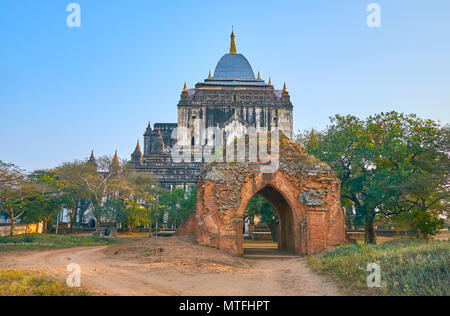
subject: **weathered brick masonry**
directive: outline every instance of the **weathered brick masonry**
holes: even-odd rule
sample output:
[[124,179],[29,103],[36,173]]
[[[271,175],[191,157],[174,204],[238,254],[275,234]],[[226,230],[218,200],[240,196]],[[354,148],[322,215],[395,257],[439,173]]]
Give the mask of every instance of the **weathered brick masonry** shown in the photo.
[[280,142],[280,165],[276,173],[264,174],[260,171],[261,165],[257,163],[214,163],[207,166],[202,174],[198,189],[198,199],[196,212],[180,230],[179,234],[195,234],[197,239],[198,243],[214,247],[235,255],[243,255],[242,232],[245,211],[248,203],[255,195],[259,194],[268,200],[278,212],[280,218],[279,241],[280,249],[298,254],[313,254],[342,243],[345,239],[345,231],[344,216],[340,201],[340,184],[330,167],[305,152],[303,147],[283,136]]

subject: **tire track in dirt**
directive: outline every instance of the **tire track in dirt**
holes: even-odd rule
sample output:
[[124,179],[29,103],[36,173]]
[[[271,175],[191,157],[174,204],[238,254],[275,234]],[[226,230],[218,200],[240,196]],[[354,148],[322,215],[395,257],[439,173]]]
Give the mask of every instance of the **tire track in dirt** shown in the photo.
[[259,260],[254,261],[242,259],[249,266],[238,271],[228,271],[198,268],[187,265],[164,265],[144,262],[138,257],[113,257],[107,254],[107,249],[113,246],[104,246],[100,247],[79,248],[34,252],[8,253],[0,254],[0,269],[11,269],[37,271],[43,272],[61,281],[65,281],[70,272],[66,272],[67,264],[72,263],[78,263],[81,267],[83,287],[100,295],[173,296],[187,295],[192,296],[228,295],[233,296],[282,296],[286,295],[301,296],[319,295],[321,296],[338,295],[342,294],[333,283],[327,282],[320,276],[313,273],[306,264],[306,259],[300,258],[289,259]]

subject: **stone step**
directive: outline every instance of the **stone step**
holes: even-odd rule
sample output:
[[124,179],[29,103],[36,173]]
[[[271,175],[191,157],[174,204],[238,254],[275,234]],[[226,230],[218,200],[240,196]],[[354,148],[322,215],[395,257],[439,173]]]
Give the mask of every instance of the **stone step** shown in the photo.
[[245,259],[252,260],[287,260],[300,258],[299,256],[293,255],[285,255],[279,254],[275,255],[261,254],[244,254],[243,258]]
[[245,249],[244,250],[244,256],[242,256],[246,259],[255,260],[282,260],[299,258],[299,256],[286,252],[281,252],[276,249],[270,248],[247,248]]

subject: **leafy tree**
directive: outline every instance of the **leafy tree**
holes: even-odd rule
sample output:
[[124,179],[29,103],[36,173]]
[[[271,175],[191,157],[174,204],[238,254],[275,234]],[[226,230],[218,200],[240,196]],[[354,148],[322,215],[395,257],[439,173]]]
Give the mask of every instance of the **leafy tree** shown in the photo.
[[94,207],[94,214],[97,219],[97,227],[99,227],[103,218],[102,209],[103,211],[103,205],[109,198],[120,197],[121,193],[122,195],[133,190],[127,185],[129,184],[125,177],[126,161],[119,161],[117,155],[113,158],[106,156],[101,157],[96,160],[95,164],[88,162],[78,165],[78,175],[82,184],[88,192]]
[[[377,218],[391,218],[405,212],[413,212],[417,215],[415,227],[419,227],[420,218],[424,220],[430,217],[422,215],[442,208],[448,200],[448,178],[449,167],[447,127],[442,128],[436,122],[422,120],[413,115],[407,115],[390,112],[372,116],[364,121],[352,116],[337,116],[331,119],[331,125],[323,132],[305,132],[297,138],[305,147],[307,151],[331,166],[342,183],[341,195],[343,206],[355,207],[357,217],[366,225],[366,243],[376,243],[374,223]],[[424,235],[434,232],[441,226],[440,221],[427,221],[434,223],[435,229],[426,228]]]
[[261,222],[269,227],[271,231],[273,239],[276,241],[278,237],[277,235],[278,215],[269,202],[264,198],[258,195],[253,197],[248,204],[246,211],[245,217],[250,220],[253,225],[255,217],[259,217],[261,220]]
[[407,115],[391,112],[372,116],[367,121],[367,128],[369,132],[377,154],[375,161],[376,169],[376,176],[384,181],[377,181],[380,185],[377,190],[388,192],[382,204],[378,205],[380,216],[389,218],[404,213],[411,213],[413,217],[413,229],[426,238],[439,232],[444,226],[444,220],[438,217],[446,214],[446,206],[450,197],[449,186],[450,164],[448,143],[449,131],[448,126],[444,127],[431,120],[423,120],[414,115]]
[[119,195],[126,203],[126,221],[124,221],[131,231],[135,227],[144,225],[149,227],[149,235],[151,235],[152,224],[153,224],[155,215],[153,211],[157,206],[157,198],[159,190],[157,183],[154,177],[146,173],[138,173],[125,171],[125,179],[126,185],[122,185],[128,190],[122,190]]
[[14,165],[0,162],[0,213],[4,214],[9,218],[11,222],[10,235],[13,236],[15,231],[15,226],[18,220],[20,220],[26,211],[26,200],[33,195],[32,187],[23,171]]
[[84,199],[89,197],[88,191],[82,176],[86,174],[89,169],[87,163],[79,161],[75,161],[73,162],[65,163],[50,172],[50,176],[54,177],[55,183],[61,190],[63,194],[62,193],[63,206],[71,210],[71,214],[70,231],[72,228],[75,223],[78,203],[80,199]]
[[162,220],[165,206],[163,205],[159,202],[160,196],[159,192],[158,194],[154,195],[149,194],[146,198],[146,206],[148,211],[149,221],[149,236],[152,237],[152,228],[154,224],[156,230],[156,234],[157,236],[159,224],[163,221]]
[[181,203],[181,207],[178,214],[178,218],[177,222],[181,224],[181,223],[185,223],[188,220],[189,216],[195,212],[197,203],[197,186],[194,186],[191,190],[186,193],[185,199],[183,199]]
[[54,172],[50,170],[36,170],[29,177],[34,189],[34,195],[27,200],[26,205],[27,210],[23,219],[27,222],[43,222],[45,231],[48,231],[48,224],[54,221],[55,217],[59,214],[64,204],[63,187],[60,182],[54,178]]
[[169,224],[175,225],[182,224],[183,220],[180,215],[182,210],[181,205],[186,196],[186,192],[180,188],[176,188],[171,191],[169,190],[164,190],[160,196],[159,202],[162,213],[166,213],[168,215],[167,222]]
[[424,211],[420,209],[414,209],[413,213],[414,215],[414,230],[422,236],[427,239],[431,236],[437,235],[445,226],[445,219],[437,217],[440,213],[436,211]]
[[61,197],[54,196],[50,197],[46,197],[45,195],[39,195],[35,197],[30,199],[26,206],[27,210],[24,217],[24,221],[31,223],[32,222],[43,222],[45,232],[49,232],[48,231],[49,224],[53,222],[55,218],[59,213],[64,203]]
[[126,171],[124,179],[124,183],[125,181],[127,185],[123,185],[120,194],[125,199],[135,199],[137,200],[142,199],[149,193],[154,193],[159,190],[156,179],[153,176],[146,173],[142,173],[130,172]]
[[126,212],[126,216],[124,224],[128,226],[131,233],[134,229],[134,228],[143,225],[150,225],[152,222],[148,212],[148,208],[143,207],[138,201],[132,200],[127,203]]
[[372,145],[364,122],[353,116],[346,117],[338,115],[331,119],[331,124],[324,132],[306,132],[298,136],[298,141],[302,143],[308,152],[314,155],[319,159],[329,164],[334,171],[341,182],[341,197],[343,205],[349,207],[355,207],[357,216],[363,219],[366,227],[367,243],[376,243],[374,225],[375,217],[373,213],[377,205],[377,198],[370,189],[376,188],[373,171],[374,169],[373,162],[376,156]]
[[95,214],[102,214],[103,220],[104,218],[104,223],[114,224],[118,224],[120,223],[125,225],[127,221],[127,203],[119,199],[115,198],[110,198],[101,206],[98,206],[102,208],[100,211],[94,211]]
[[191,214],[195,211],[197,199],[197,187],[195,187],[188,192],[180,188],[177,188],[171,191],[167,191],[164,195],[163,193],[160,200],[161,210],[168,212],[168,223],[173,225],[176,227],[186,222]]

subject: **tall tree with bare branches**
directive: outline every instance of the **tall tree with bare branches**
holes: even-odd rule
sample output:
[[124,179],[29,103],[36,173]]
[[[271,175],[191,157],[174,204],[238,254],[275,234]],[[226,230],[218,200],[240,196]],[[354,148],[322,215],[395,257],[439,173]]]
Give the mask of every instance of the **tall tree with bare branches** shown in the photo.
[[27,178],[23,171],[13,164],[4,163],[0,161],[0,212],[6,215],[11,220],[10,235],[14,235],[16,223],[24,214],[26,209],[25,204],[26,199],[31,196],[31,185],[27,182]]

